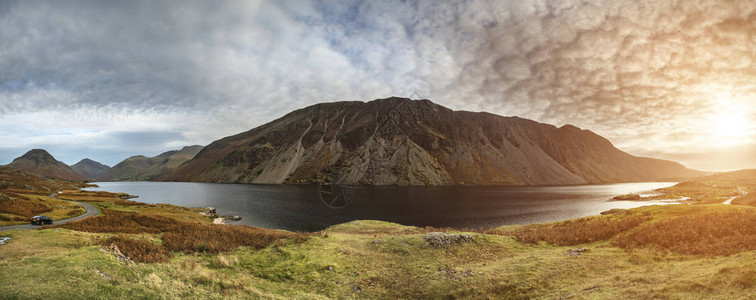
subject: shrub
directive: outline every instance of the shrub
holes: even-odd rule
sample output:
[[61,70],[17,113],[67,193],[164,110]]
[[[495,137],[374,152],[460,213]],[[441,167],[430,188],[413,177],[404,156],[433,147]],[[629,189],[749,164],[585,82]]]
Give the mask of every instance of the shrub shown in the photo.
[[8,201],[3,201],[0,204],[0,213],[5,213],[17,215],[29,218],[52,210],[46,205],[40,202],[18,199],[12,199]]
[[257,249],[264,248],[272,243],[284,238],[293,238],[297,241],[302,241],[306,239],[306,234],[266,229],[255,227],[224,225],[216,225],[192,223],[187,223],[173,229],[162,236],[163,242],[165,247],[172,251],[179,251],[188,253],[193,252],[208,252],[212,253],[234,249],[240,246],[250,246]]
[[172,254],[166,249],[146,240],[141,240],[133,239],[122,236],[114,236],[105,240],[100,244],[107,246],[115,244],[121,252],[123,254],[130,259],[137,262],[148,263],[156,263],[169,261],[172,256]]
[[250,246],[257,249],[266,247],[272,243],[285,238],[292,238],[296,242],[301,242],[307,239],[309,235],[302,233],[297,233],[244,226],[218,225],[186,222],[160,216],[149,216],[127,212],[108,210],[104,210],[104,215],[75,221],[62,225],[56,226],[74,230],[99,233],[149,233],[153,234],[162,233],[163,247],[168,250],[188,253],[197,252],[208,252],[212,253],[234,249],[240,246]]
[[567,246],[593,242],[608,239],[622,232],[626,231],[635,227],[642,223],[651,219],[649,216],[634,215],[632,216],[600,216],[583,218],[561,222],[553,224],[537,224],[525,226],[510,232],[491,232],[495,234],[510,234],[516,237],[519,241],[527,243],[536,243],[542,241],[561,246]]
[[613,241],[614,245],[627,249],[638,248],[649,248],[674,252],[682,254],[707,255],[711,256],[722,255],[728,255],[744,251],[756,250],[756,213],[745,211],[732,211],[724,213],[711,213],[682,216],[645,224],[633,231],[618,237]]
[[164,232],[172,228],[177,226],[178,221],[170,218],[159,216],[150,216],[134,213],[109,210],[103,210],[104,215],[70,222],[59,227],[80,231],[100,233],[157,233]]

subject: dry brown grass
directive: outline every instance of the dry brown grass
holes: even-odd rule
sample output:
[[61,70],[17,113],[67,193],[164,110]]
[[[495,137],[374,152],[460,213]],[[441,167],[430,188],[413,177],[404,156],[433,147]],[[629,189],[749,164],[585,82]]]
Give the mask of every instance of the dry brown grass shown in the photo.
[[287,238],[291,238],[298,242],[304,241],[308,235],[303,233],[297,233],[253,227],[228,225],[224,226],[194,223],[196,224],[186,224],[165,233],[162,237],[165,247],[173,251],[189,252],[210,252],[212,253],[234,249],[240,246],[249,246],[258,249],[263,248],[281,239]]
[[642,248],[648,248],[684,254],[705,255],[715,256],[720,255],[728,255],[744,251],[756,250],[756,213],[749,211],[728,211],[730,212],[707,213],[681,216],[647,223],[624,235],[619,236],[613,241],[614,245],[627,249]]
[[9,194],[10,197],[12,195],[14,199],[4,200],[0,200],[0,213],[6,213],[21,216],[26,218],[30,218],[36,215],[51,211],[53,210],[46,205],[40,202],[30,201],[23,197],[19,195]]
[[522,227],[512,231],[504,232],[495,229],[488,232],[492,234],[511,235],[516,237],[519,241],[527,243],[536,243],[542,241],[556,245],[567,246],[593,242],[602,240],[606,240],[620,233],[631,229],[646,221],[650,220],[651,216],[641,215],[632,215],[626,216],[600,216],[583,218],[550,224],[535,224]]
[[177,227],[176,220],[170,218],[157,216],[148,216],[135,213],[126,212],[111,210],[103,210],[104,215],[75,221],[60,226],[60,227],[79,231],[101,233],[158,233],[167,231],[173,227]]
[[151,216],[127,212],[108,210],[104,210],[104,215],[70,222],[59,227],[80,231],[100,233],[148,233],[153,234],[162,233],[163,246],[168,250],[188,253],[195,252],[208,252],[212,253],[234,249],[240,246],[250,246],[258,249],[263,248],[279,240],[288,238],[296,242],[301,242],[307,239],[308,235],[303,233],[298,233],[243,226],[219,225],[197,223],[181,221],[161,216]]
[[113,236],[101,242],[102,245],[109,246],[114,243],[123,254],[133,261],[145,263],[156,263],[169,261],[172,256],[172,254],[166,249],[146,240],[140,240],[129,238],[122,236]]

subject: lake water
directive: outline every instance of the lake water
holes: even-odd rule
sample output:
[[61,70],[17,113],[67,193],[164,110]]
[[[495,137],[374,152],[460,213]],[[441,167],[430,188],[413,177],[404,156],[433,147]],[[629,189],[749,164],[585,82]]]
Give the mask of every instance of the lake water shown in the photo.
[[[597,214],[615,208],[630,208],[654,204],[664,204],[659,202],[612,201],[613,196],[630,193],[653,194],[655,189],[674,185],[674,182],[660,182],[565,186],[509,187],[407,187],[385,186],[359,186],[349,191],[334,190],[336,195],[343,195],[330,206],[325,203],[334,200],[315,185],[278,185],[148,182],[98,182],[99,187],[87,189],[121,192],[140,196],[134,200],[147,203],[163,203],[191,207],[215,207],[220,215],[239,215],[243,219],[238,224],[290,230],[315,231],[332,225],[360,219],[383,220],[407,225],[462,228],[490,228],[505,225],[550,222]],[[351,194],[350,202],[346,207],[343,194]]]

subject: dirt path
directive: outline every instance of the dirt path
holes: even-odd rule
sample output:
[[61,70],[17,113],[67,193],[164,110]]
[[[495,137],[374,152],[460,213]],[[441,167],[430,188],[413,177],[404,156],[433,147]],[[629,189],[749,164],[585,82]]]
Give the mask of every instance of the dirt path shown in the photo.
[[[78,204],[83,206],[86,210],[85,214],[81,215],[71,218],[59,220],[54,220],[53,225],[59,225],[64,224],[68,222],[77,220],[89,217],[99,215],[101,211],[91,204],[82,202],[70,201]],[[0,227],[0,231],[6,230],[17,229],[35,229],[40,227],[39,225],[23,224],[25,225],[20,225],[4,226]]]
[[742,189],[739,187],[738,186],[738,190],[740,194],[741,195],[731,197],[724,201],[722,204],[729,205],[731,205],[733,200],[734,200],[747,194],[747,192]]

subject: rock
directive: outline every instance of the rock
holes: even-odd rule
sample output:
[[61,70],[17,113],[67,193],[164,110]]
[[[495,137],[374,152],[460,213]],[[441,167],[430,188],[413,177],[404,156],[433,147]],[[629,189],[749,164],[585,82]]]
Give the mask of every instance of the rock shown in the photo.
[[452,244],[469,242],[474,241],[476,235],[464,234],[457,234],[437,232],[430,232],[425,235],[424,238],[426,245],[431,247],[438,248],[442,248]]
[[578,256],[590,250],[586,248],[578,248],[576,249],[570,249],[566,251],[565,255]]
[[8,240],[10,240],[10,237],[0,237],[0,245],[5,245]]
[[103,278],[107,280],[112,281],[113,279],[112,277],[98,270],[95,270],[95,272]]
[[355,284],[352,288],[352,289],[354,292],[358,292],[362,290],[360,286],[356,285]]
[[120,261],[129,264],[136,265],[138,264],[123,254],[120,250],[115,243],[111,243],[111,244],[108,248],[109,252],[116,256],[116,258]]
[[331,271],[334,270],[334,267],[332,266],[328,266],[324,269],[327,271]]
[[210,214],[216,214],[216,208],[212,207],[206,207],[206,212]]
[[226,217],[226,218],[232,221],[240,221],[242,218],[239,216],[238,216],[234,215],[236,216]]

